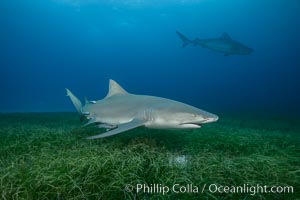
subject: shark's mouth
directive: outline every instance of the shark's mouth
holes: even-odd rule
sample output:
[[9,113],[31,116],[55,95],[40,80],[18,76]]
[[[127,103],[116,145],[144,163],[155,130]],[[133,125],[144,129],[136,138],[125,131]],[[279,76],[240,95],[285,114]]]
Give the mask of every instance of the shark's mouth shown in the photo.
[[199,126],[201,124],[206,123],[207,120],[205,119],[200,121],[194,122],[188,122],[182,123],[179,125],[195,125]]
[[201,127],[200,124],[202,123],[196,122],[187,122],[185,123],[181,123],[180,126],[184,128],[200,128]]
[[201,127],[201,123],[202,124],[213,122],[218,120],[218,118],[207,118],[200,121],[194,122],[186,122],[179,124],[184,127],[196,128],[200,128]]

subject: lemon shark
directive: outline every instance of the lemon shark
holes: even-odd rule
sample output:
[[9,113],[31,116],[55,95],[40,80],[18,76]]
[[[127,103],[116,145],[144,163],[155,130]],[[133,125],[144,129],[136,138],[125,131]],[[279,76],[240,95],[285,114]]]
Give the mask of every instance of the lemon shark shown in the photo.
[[191,40],[189,39],[185,36],[179,32],[177,31],[176,33],[182,41],[183,42],[182,47],[189,45],[187,44],[191,44],[195,46],[200,46],[214,51],[223,53],[226,56],[233,54],[243,55],[247,55],[252,53],[253,51],[254,50],[241,43],[234,40],[225,32],[219,38],[201,39],[195,38],[197,39]]
[[101,134],[87,138],[92,139],[102,138],[118,134],[128,130],[143,126],[148,128],[165,129],[189,129],[200,128],[202,124],[218,121],[218,116],[189,105],[176,101],[164,98],[152,96],[131,94],[126,91],[117,83],[113,80],[109,80],[109,89],[108,93],[104,99],[96,101],[88,101],[87,98],[84,107],[79,99],[69,90],[67,88],[67,97],[68,95],[81,117],[86,117],[89,121],[84,125],[95,124],[99,128],[105,128],[109,131]]

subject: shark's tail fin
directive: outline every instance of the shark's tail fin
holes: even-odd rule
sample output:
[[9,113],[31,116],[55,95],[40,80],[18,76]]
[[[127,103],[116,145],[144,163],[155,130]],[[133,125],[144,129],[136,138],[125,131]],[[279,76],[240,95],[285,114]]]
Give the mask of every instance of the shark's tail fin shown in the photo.
[[70,90],[66,88],[67,94],[67,96],[69,96],[76,109],[80,115],[80,119],[81,121],[85,118],[84,117],[82,113],[82,104],[78,98],[74,95],[73,94]]
[[176,31],[176,33],[182,41],[183,42],[182,47],[184,47],[191,43],[192,41],[187,38],[187,37],[180,33],[181,32]]

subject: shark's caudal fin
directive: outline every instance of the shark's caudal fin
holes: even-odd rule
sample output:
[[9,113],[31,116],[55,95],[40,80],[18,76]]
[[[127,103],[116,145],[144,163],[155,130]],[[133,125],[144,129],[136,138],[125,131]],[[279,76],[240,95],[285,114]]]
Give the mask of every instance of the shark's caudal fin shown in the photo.
[[66,88],[67,94],[67,96],[69,96],[76,109],[80,115],[80,119],[83,120],[84,118],[83,114],[82,113],[82,104],[78,98],[74,95],[73,94],[70,90]]
[[182,41],[183,42],[182,47],[184,47],[191,43],[191,40],[190,40],[185,36],[179,32],[177,30],[176,33]]
[[104,98],[107,98],[117,94],[127,94],[129,93],[125,91],[118,83],[111,79],[109,81],[109,90],[107,96]]

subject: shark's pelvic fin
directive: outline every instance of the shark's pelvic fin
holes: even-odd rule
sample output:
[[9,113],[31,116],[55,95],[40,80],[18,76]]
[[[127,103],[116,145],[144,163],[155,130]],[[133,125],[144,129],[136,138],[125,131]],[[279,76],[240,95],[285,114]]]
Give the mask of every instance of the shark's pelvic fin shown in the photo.
[[228,33],[224,32],[221,36],[221,38],[227,40],[231,40],[231,38]]
[[107,98],[117,94],[128,94],[118,83],[111,79],[109,81],[109,90],[107,96],[104,98]]
[[82,115],[88,116],[90,113],[91,112],[82,112]]
[[98,128],[104,128],[108,130],[112,129],[117,127],[117,125],[105,124],[100,124],[95,126]]
[[97,122],[95,119],[96,118],[90,118],[88,122],[81,126],[84,127]]
[[82,104],[78,98],[74,95],[73,94],[70,90],[66,88],[67,94],[67,96],[69,96],[76,109],[80,115],[80,119],[82,120],[84,119],[82,113]]
[[114,129],[103,134],[101,134],[94,136],[89,137],[86,139],[95,139],[107,137],[121,133],[131,129],[133,129],[144,125],[145,123],[144,121],[136,119],[135,119],[130,122],[118,125],[118,128]]

